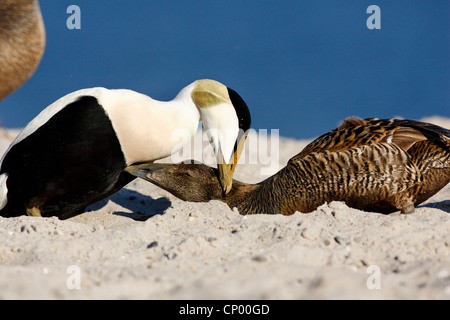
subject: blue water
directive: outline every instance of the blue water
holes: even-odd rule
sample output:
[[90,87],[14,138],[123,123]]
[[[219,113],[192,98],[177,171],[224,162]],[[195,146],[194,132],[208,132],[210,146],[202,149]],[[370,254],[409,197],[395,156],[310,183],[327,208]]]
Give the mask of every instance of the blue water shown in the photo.
[[[251,109],[254,129],[280,129],[280,135],[298,138],[312,138],[331,129],[347,116],[356,115],[363,117],[401,117],[415,119],[430,115],[450,116],[450,18],[450,2],[446,0],[424,1],[403,0],[293,1],[247,1],[229,0],[225,1],[99,0],[40,0],[47,31],[47,45],[44,57],[34,76],[22,87],[0,103],[0,120],[5,127],[23,127],[46,106],[69,92],[88,87],[129,88],[162,100],[168,100],[174,97],[182,87],[199,78],[212,78],[220,81],[239,92]],[[65,12],[71,4],[78,5],[81,11],[80,29],[68,30],[66,22],[70,15]],[[373,4],[380,7],[381,29],[368,30],[366,22],[371,15],[366,13],[367,7]]]

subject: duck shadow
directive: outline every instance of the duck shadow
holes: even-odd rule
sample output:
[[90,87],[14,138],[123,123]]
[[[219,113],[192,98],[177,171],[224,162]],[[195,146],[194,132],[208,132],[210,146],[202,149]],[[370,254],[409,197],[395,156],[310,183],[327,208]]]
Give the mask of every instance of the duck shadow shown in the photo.
[[419,208],[422,207],[432,208],[439,209],[447,213],[450,213],[450,200],[444,200],[444,201],[429,203],[422,205],[419,206]]
[[156,215],[163,215],[167,209],[171,207],[172,205],[171,201],[167,198],[163,197],[155,199],[150,196],[141,193],[134,190],[124,188],[111,196],[91,205],[87,207],[86,212],[99,210],[105,207],[108,203],[110,201],[130,211],[116,211],[111,214],[126,217],[138,221],[144,221]]

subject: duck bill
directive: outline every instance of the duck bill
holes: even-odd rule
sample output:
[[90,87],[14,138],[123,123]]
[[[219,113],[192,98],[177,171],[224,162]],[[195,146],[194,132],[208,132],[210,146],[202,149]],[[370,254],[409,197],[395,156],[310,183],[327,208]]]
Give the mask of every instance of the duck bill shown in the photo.
[[139,178],[141,178],[148,181],[153,181],[149,179],[149,174],[158,170],[164,169],[169,167],[170,165],[166,164],[156,163],[151,162],[149,163],[145,163],[136,165],[132,165],[125,168],[125,171]]
[[226,163],[222,153],[219,148],[218,161],[219,181],[222,187],[222,190],[226,196],[232,189],[233,175],[238,161],[242,152],[245,142],[246,137],[244,134],[241,138],[235,147],[235,151],[230,159],[229,163]]
[[223,157],[219,157],[219,161],[223,162],[218,164],[219,177],[219,181],[221,185],[223,193],[227,194],[231,191],[232,185],[232,178],[234,170],[234,167],[232,163],[227,164],[226,162],[225,164]]

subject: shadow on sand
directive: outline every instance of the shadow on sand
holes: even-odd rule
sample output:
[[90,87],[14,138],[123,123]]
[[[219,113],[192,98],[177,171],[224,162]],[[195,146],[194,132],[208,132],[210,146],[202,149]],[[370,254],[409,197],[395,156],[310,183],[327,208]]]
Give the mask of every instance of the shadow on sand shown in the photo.
[[167,209],[171,207],[171,201],[164,197],[156,199],[133,190],[124,188],[111,196],[89,206],[85,211],[96,211],[106,206],[109,201],[111,201],[124,208],[128,209],[131,212],[119,211],[113,213],[113,214],[130,218],[139,221],[144,221],[155,215],[163,215]]
[[422,207],[426,207],[439,209],[445,212],[450,213],[450,200],[446,200],[439,202],[429,203],[422,205],[419,206],[419,208]]

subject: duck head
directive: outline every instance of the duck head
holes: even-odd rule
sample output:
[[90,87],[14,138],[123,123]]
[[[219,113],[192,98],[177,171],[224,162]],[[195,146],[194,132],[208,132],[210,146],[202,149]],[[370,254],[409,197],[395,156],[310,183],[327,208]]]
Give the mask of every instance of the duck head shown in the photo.
[[232,187],[232,178],[235,168],[243,149],[248,129],[250,128],[251,118],[249,110],[246,104],[236,91],[214,80],[206,79],[196,80],[192,93],[192,99],[198,108],[200,113],[200,117],[209,140],[214,149],[218,166],[218,178],[224,194],[228,194]]
[[127,167],[125,171],[137,177],[141,178],[154,184],[169,192],[180,199],[192,202],[207,202],[214,199],[218,200],[222,198],[222,188],[218,180],[219,170],[203,164],[186,164],[144,163]]

